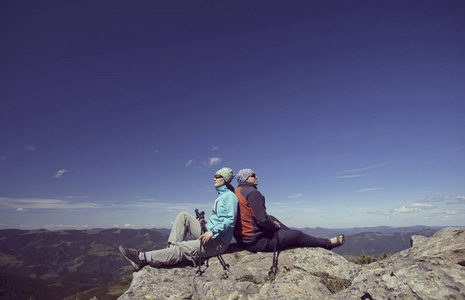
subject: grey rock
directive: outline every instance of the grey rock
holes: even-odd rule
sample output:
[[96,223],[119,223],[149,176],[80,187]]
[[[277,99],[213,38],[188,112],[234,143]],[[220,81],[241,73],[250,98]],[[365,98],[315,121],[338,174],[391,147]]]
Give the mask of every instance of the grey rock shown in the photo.
[[[358,265],[348,261],[334,252],[318,248],[299,248],[282,251],[279,255],[278,272],[274,278],[268,274],[272,263],[273,253],[255,253],[233,248],[222,256],[230,265],[229,272],[223,270],[218,260],[214,257],[209,259],[209,266],[201,265],[205,272],[200,276],[195,275],[197,268],[191,265],[179,265],[168,268],[153,268],[148,266],[134,274],[131,287],[118,299],[122,300],[131,299],[360,299],[365,296],[374,299],[465,299],[465,228],[447,228],[438,232],[430,238],[413,238],[413,246],[386,259],[367,265]],[[345,279],[350,286],[333,294],[321,280],[325,275],[339,282]]]
[[428,238],[428,237],[423,236],[419,235],[413,235],[415,236],[411,236],[410,240],[411,246],[419,246],[419,245],[429,239]]

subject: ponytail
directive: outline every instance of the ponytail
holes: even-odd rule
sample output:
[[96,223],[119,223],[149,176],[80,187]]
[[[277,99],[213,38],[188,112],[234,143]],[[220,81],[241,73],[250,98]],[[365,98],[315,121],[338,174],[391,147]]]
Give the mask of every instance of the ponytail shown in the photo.
[[228,189],[234,193],[235,192],[235,188],[231,185],[231,183],[226,182],[225,184]]

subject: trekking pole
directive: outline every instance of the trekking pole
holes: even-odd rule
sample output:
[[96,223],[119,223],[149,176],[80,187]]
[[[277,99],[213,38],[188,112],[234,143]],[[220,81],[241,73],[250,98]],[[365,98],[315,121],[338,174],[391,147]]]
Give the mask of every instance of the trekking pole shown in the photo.
[[278,267],[277,247],[278,243],[278,232],[277,230],[274,236],[275,240],[273,258],[273,263],[270,269],[269,274],[270,275],[276,275]]
[[220,253],[215,240],[213,238],[212,240],[214,245],[217,251],[217,257],[221,264],[224,270],[229,271],[229,267],[230,265],[225,262],[221,254]]
[[[217,251],[217,257],[221,264],[224,270],[229,271],[229,267],[230,265],[226,263],[220,253],[215,240],[212,237],[212,241]],[[200,221],[205,219],[204,214],[205,216],[205,212],[203,211],[199,213],[198,209],[195,209],[196,214],[196,218]],[[206,230],[205,226],[201,223],[202,233],[202,234],[207,231]],[[200,263],[200,258],[199,261]]]
[[[199,253],[198,268],[196,272],[196,275],[197,273],[200,277],[202,275],[204,271],[201,270],[201,262],[202,258],[201,253],[202,241],[200,241],[199,249]],[[200,220],[204,219],[204,212],[200,213],[199,213],[198,209],[195,209],[196,214],[196,218],[200,221]],[[204,232],[204,229],[201,223],[201,234],[205,233]]]

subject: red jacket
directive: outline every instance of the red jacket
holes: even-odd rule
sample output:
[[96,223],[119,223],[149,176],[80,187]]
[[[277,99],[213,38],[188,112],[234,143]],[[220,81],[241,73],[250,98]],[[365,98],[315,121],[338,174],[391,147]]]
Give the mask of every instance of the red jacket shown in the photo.
[[266,214],[265,198],[257,189],[255,185],[247,182],[241,182],[236,190],[236,195],[239,201],[238,214],[234,231],[234,236],[237,242],[245,246],[249,245],[253,245],[259,241],[263,236],[268,236],[280,228],[274,222],[274,217]]

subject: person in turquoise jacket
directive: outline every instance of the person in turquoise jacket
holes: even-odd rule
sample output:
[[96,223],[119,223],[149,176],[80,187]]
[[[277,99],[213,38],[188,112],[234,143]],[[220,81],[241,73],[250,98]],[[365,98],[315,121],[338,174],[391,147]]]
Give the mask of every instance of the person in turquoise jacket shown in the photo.
[[[147,265],[158,267],[164,265],[173,265],[185,260],[196,262],[200,256],[202,259],[211,257],[225,252],[227,249],[233,236],[237,213],[238,199],[231,184],[235,174],[230,168],[222,168],[215,173],[214,178],[214,185],[218,192],[218,196],[212,208],[212,214],[206,225],[204,220],[199,221],[193,216],[186,212],[181,212],[177,217],[173,225],[168,241],[168,246],[164,249],[146,252],[131,249],[120,246],[119,249],[123,256],[132,264],[136,271]],[[194,238],[193,240],[186,240],[187,234]],[[205,224],[207,231],[203,233],[202,228]]]

